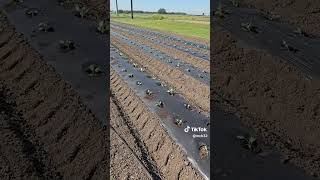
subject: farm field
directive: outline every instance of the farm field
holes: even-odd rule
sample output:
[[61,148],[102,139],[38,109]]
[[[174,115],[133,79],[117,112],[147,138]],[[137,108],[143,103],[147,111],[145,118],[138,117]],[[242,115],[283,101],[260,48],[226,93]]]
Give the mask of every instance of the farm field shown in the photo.
[[[228,1],[222,1],[222,11],[217,9],[218,3],[213,3],[214,9],[212,21],[211,38],[215,39],[211,49],[212,58],[211,65],[211,72],[213,79],[211,95],[217,114],[213,119],[216,125],[212,128],[214,140],[221,144],[230,144],[224,146],[215,143],[216,153],[214,175],[215,179],[235,179],[242,177],[249,179],[262,179],[268,177],[275,179],[319,179],[319,142],[320,132],[319,128],[320,120],[319,68],[320,66],[318,49],[320,40],[318,35],[319,15],[315,10],[318,6],[317,2],[293,1],[289,3],[285,1],[254,1],[246,0],[240,2],[238,8]],[[234,151],[237,145],[243,147],[243,151]],[[218,157],[230,157],[227,164],[225,159]],[[229,123],[225,123],[227,119],[235,119]],[[249,137],[253,143],[248,147]]]
[[[110,55],[111,59],[111,76],[110,82],[112,98],[124,118],[126,123],[118,127],[129,129],[129,133],[124,133],[122,138],[130,143],[147,172],[149,177],[156,179],[210,179],[210,156],[209,152],[210,144],[209,138],[210,130],[209,104],[210,92],[209,88],[210,80],[210,68],[209,45],[207,41],[198,38],[188,37],[138,27],[116,21],[111,17],[110,33],[111,41]],[[194,133],[184,131],[187,126],[191,127],[204,128],[206,131]],[[132,143],[131,139],[136,139],[137,143]]]
[[[105,127],[106,109],[106,91],[105,80],[102,76],[90,77],[85,70],[89,64],[94,62],[103,67],[103,61],[91,55],[98,53],[102,56],[109,56],[104,37],[91,30],[91,26],[95,28],[97,23],[91,20],[100,18],[106,13],[93,13],[86,20],[76,17],[71,9],[60,6],[57,1],[36,1],[26,0],[22,3],[11,1],[1,1],[0,27],[0,102],[1,106],[0,123],[0,179],[108,179],[107,164],[109,160],[107,148],[107,132]],[[78,40],[82,38],[81,33],[85,33],[90,36],[96,45],[94,52],[85,46],[88,39]],[[96,11],[105,10],[101,4],[92,2],[86,5],[94,6]],[[76,42],[76,48],[69,44],[59,42],[59,40],[70,39]],[[86,54],[80,54],[81,48],[87,48]],[[77,34],[72,32],[77,28]]]
[[151,28],[149,29],[159,30],[167,32],[174,33],[181,35],[186,36],[203,39],[209,42],[210,36],[210,16],[206,16],[184,15],[178,15],[158,14],[154,14],[134,13],[134,19],[131,19],[131,14],[127,14],[121,13],[117,15],[113,13],[111,15],[112,21],[129,24],[137,26],[144,28]]

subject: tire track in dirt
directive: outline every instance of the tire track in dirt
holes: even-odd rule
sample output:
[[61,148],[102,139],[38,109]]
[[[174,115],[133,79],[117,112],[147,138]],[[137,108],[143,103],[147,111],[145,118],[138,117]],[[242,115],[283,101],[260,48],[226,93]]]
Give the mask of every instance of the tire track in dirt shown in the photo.
[[197,57],[192,56],[188,54],[172,48],[159,45],[151,41],[149,41],[145,38],[143,38],[140,36],[130,34],[122,30],[118,29],[116,29],[117,33],[119,33],[130,39],[132,39],[142,44],[145,44],[150,47],[161,51],[165,53],[174,58],[176,58],[180,59],[185,62],[192,65],[193,66],[198,68],[207,72],[210,72],[210,62]]
[[142,52],[136,48],[131,47],[121,42],[115,37],[111,36],[111,43],[115,46],[121,51],[125,53],[126,55],[145,67],[149,71],[171,86],[176,88],[176,90],[182,93],[182,95],[188,99],[201,109],[202,109],[206,112],[209,112],[209,98],[210,100],[209,91],[209,87],[196,80],[191,77],[186,75],[179,70],[173,68],[168,65],[158,61],[151,57],[146,55]]
[[[2,20],[0,24],[2,28],[0,35],[2,37],[8,37],[12,36],[9,41],[5,38],[1,38],[0,44],[3,44],[0,50],[0,55],[2,58],[0,62],[0,77],[1,85],[7,89],[15,101],[17,111],[21,113],[21,115],[25,121],[25,126],[29,127],[33,130],[35,138],[39,141],[43,150],[52,161],[52,166],[55,167],[55,171],[61,175],[62,179],[107,179],[106,166],[107,162],[106,141],[106,134],[98,120],[94,116],[87,107],[83,104],[81,99],[73,89],[61,79],[54,69],[43,62],[35,51],[21,38],[5,20]],[[8,154],[8,158],[14,158],[12,154]],[[49,173],[45,169],[43,173]],[[18,169],[13,170],[18,172]]]
[[168,179],[203,179],[199,175],[191,166],[185,158],[179,146],[175,144],[160,124],[160,121],[153,113],[149,112],[147,108],[143,103],[128,86],[114,71],[115,70],[111,69],[111,74],[110,78],[111,84],[111,91],[114,96],[117,100],[122,111],[126,113],[133,126],[139,134],[142,140],[146,146],[150,155],[159,169],[163,178]]

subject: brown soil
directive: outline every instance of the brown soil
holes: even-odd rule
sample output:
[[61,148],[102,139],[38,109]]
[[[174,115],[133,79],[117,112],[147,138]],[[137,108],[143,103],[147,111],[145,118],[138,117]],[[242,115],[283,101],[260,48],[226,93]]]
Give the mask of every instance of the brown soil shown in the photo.
[[143,38],[140,36],[135,35],[130,35],[126,33],[126,32],[119,29],[116,29],[117,32],[123,35],[128,38],[138,42],[146,45],[150,47],[161,51],[164,52],[170,56],[174,58],[176,58],[180,59],[186,63],[193,65],[193,66],[198,68],[207,72],[210,72],[210,62],[202,59],[200,58],[195,57],[191,55],[175,49],[173,48],[167,47],[160,45],[157,44],[145,38]]
[[209,87],[189,76],[188,76],[179,70],[171,67],[170,66],[155,59],[145,54],[138,49],[127,45],[119,41],[116,37],[111,36],[111,43],[121,51],[123,52],[130,58],[142,65],[150,72],[169,85],[176,88],[177,92],[178,91],[191,102],[192,102],[201,109],[205,111],[205,112],[209,112],[209,102],[210,96],[209,92]]
[[210,43],[210,40],[206,40],[201,38],[193,37],[182,35],[171,32],[170,33],[165,31],[160,30],[156,30],[164,34],[166,34],[170,36],[170,35],[172,36],[173,35],[179,38],[184,39],[188,41],[192,41],[200,44],[203,44],[209,47]]
[[[134,169],[138,168],[140,169],[138,178],[145,178],[150,179],[159,177],[160,172],[155,166],[155,162],[151,158],[151,157],[141,139],[139,135],[132,126],[131,122],[127,116],[116,103],[117,103],[116,99],[113,96],[110,101],[110,119],[111,133],[118,134],[118,139],[121,138],[127,147],[128,151],[117,151],[117,147],[113,146],[115,139],[111,138],[111,157],[113,157],[113,152],[115,152],[114,158],[111,159],[111,177],[115,178],[123,175],[131,176],[130,173],[135,172],[128,169],[128,171],[123,171],[124,168],[115,168],[120,164],[123,166],[129,166],[126,168],[130,168]],[[116,161],[114,160],[122,157],[122,153],[135,159],[134,162],[135,166],[132,166],[132,163],[124,159],[121,161]],[[121,156],[117,158],[117,153]],[[128,154],[131,153],[131,155]]]
[[160,124],[160,120],[153,113],[149,112],[147,107],[143,103],[120,77],[111,68],[111,74],[110,78],[111,86],[111,91],[119,110],[123,113],[123,118],[125,115],[127,123],[130,125],[131,132],[131,136],[133,135],[140,140],[138,147],[146,147],[148,160],[150,162],[149,167],[152,167],[154,171],[158,171],[161,178],[168,179],[182,179],[189,180],[202,179],[198,172],[193,168],[184,155],[180,147],[174,143],[174,142]]
[[6,92],[3,88],[0,93],[0,164],[0,179],[6,180],[7,179],[38,179],[43,178],[48,179],[52,178],[57,179],[62,179],[61,175],[59,174],[39,142],[37,138],[31,128],[26,125],[26,122],[19,114],[15,109],[13,99],[9,99],[9,96],[5,97]]
[[[169,40],[163,39],[163,42],[166,44],[170,45],[174,45],[174,44],[179,46],[180,47],[187,49],[191,49],[196,52],[199,52],[203,54],[209,55],[209,52],[211,51],[207,50],[201,49],[188,46],[187,46],[183,43],[182,42],[178,42],[178,41],[173,43],[173,42]],[[115,22],[117,23],[113,22],[112,23],[112,24],[121,25],[123,25],[123,23]],[[209,43],[205,42],[207,43],[202,43],[208,46],[209,48]],[[192,41],[193,40],[189,39],[183,38],[186,40]],[[128,26],[130,25],[126,24],[124,25]],[[201,42],[195,41],[196,42],[200,43]],[[171,34],[166,33],[169,35]],[[172,37],[172,34],[171,35]]]
[[221,104],[228,110],[237,114],[241,119],[242,123],[249,127],[254,128],[262,137],[265,143],[274,147],[280,152],[287,161],[305,170],[308,174],[316,177],[320,177],[320,155],[319,151],[320,145],[319,141],[320,135],[320,80],[309,80],[294,67],[287,63],[287,61],[256,50],[237,47],[235,39],[227,32],[213,29],[211,34],[215,41],[212,45],[212,68],[211,70],[213,79],[212,88],[212,94],[213,100]]
[[[175,36],[179,38],[184,39],[188,41],[192,41],[200,44],[205,44],[203,45],[209,46],[210,44],[210,40],[206,40],[201,38],[186,36],[178,34],[171,32],[169,34],[169,32],[157,29],[154,31],[157,31],[170,36],[174,35]],[[116,22],[119,24],[124,24],[122,23]],[[136,25],[131,25],[134,26]],[[140,26],[135,26],[138,27]]]
[[308,33],[320,36],[320,1],[314,0],[280,0],[282,1],[276,0],[243,0],[243,5],[249,7],[266,10],[274,13],[280,15],[280,19],[285,22],[288,22],[294,25],[303,29]]
[[2,179],[11,179],[20,175],[24,176],[27,179],[42,179],[46,177],[50,177],[54,179],[107,179],[106,166],[108,159],[106,140],[108,136],[100,123],[82,102],[81,99],[71,87],[65,82],[61,78],[52,67],[48,66],[32,48],[25,42],[21,36],[15,33],[13,28],[3,19],[1,19],[0,26],[0,82],[1,89],[6,89],[5,99],[12,98],[13,103],[1,116],[1,126],[6,128],[0,128],[0,135],[7,138],[1,138],[1,163],[0,167],[4,167],[1,172]]
[[111,172],[110,178],[115,180],[119,179],[123,179],[138,180],[138,179],[145,180],[151,180],[152,178],[148,176],[139,163],[137,163],[138,160],[133,156],[133,152],[129,149],[125,142],[114,132],[116,131],[111,130],[111,134],[110,136],[111,140],[111,144],[110,159],[111,160],[110,165],[111,163],[110,174]]
[[142,156],[142,152],[140,151],[133,135],[131,135],[131,129],[127,126],[125,118],[121,114],[116,105],[111,98],[110,103],[110,118],[111,122],[110,140],[111,144],[110,157],[111,162],[110,163],[111,167],[110,171],[111,175],[111,179],[152,179],[148,171],[143,163],[141,163]]

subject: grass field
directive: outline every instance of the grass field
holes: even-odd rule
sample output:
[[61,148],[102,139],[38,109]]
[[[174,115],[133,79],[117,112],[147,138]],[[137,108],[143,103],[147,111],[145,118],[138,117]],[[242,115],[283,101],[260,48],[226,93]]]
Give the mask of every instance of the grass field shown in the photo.
[[118,16],[115,14],[111,14],[111,20],[117,22],[125,23],[147,28],[165,31],[187,36],[200,38],[202,39],[209,40],[210,36],[210,16],[204,16],[182,15],[177,15],[143,14],[139,14],[135,13],[133,21],[131,18],[131,14],[119,14]]

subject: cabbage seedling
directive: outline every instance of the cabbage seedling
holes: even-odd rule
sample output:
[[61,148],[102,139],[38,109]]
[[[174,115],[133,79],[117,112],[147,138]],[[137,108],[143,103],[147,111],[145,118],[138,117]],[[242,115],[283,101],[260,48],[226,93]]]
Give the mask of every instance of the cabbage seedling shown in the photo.
[[106,34],[109,30],[109,26],[107,22],[106,24],[106,21],[102,20],[104,21],[100,21],[97,28],[97,31],[102,34]]
[[241,136],[237,136],[237,140],[238,139],[240,140],[243,147],[251,151],[254,151],[257,147],[257,141],[255,137],[251,136],[243,136],[239,135]]
[[37,16],[39,12],[37,9],[33,8],[29,9],[27,9],[25,13],[27,15],[31,17]]
[[190,107],[192,106],[186,103],[184,103],[184,107],[189,110],[193,109]]
[[67,50],[71,50],[75,49],[75,43],[73,41],[69,40],[60,40],[59,43],[61,49]]
[[142,84],[142,82],[141,81],[137,81],[136,84],[136,85],[141,86]]
[[77,4],[76,6],[75,4],[75,8],[76,14],[75,15],[81,18],[83,18],[87,16],[89,12],[89,9],[85,6],[79,7],[81,6]]
[[44,22],[40,23],[39,22],[38,29],[39,31],[46,32],[53,32],[54,30],[54,28],[47,23],[42,23]]
[[147,89],[146,92],[147,95],[152,95],[153,93],[151,90]]
[[161,107],[161,109],[164,105],[165,104],[161,101],[157,101],[159,102],[156,102],[156,106]]
[[90,64],[86,71],[89,75],[90,76],[95,76],[101,74],[102,72],[101,68],[95,64],[91,64],[91,66]]
[[257,33],[257,29],[256,26],[253,25],[251,21],[250,23],[241,23],[241,25],[242,29],[248,32],[252,32]]
[[180,127],[182,126],[183,122],[183,120],[179,118],[175,119],[175,124]]
[[169,95],[174,96],[176,93],[174,88],[171,88],[167,90],[167,93],[169,93]]
[[222,18],[226,15],[224,14],[228,14],[228,12],[224,10],[223,11],[222,4],[221,0],[220,0],[216,11],[215,10],[214,15],[218,16],[218,17]]
[[236,7],[239,7],[239,0],[231,0],[232,4]]

